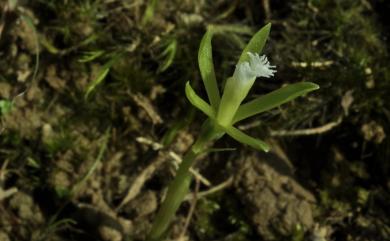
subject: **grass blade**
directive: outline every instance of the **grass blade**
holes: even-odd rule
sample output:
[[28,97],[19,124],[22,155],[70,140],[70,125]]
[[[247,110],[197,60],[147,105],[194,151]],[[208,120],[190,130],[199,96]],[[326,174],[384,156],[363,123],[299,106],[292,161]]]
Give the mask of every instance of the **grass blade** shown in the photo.
[[101,84],[109,72],[112,66],[122,55],[123,54],[116,54],[106,64],[104,64],[102,68],[99,72],[96,78],[88,84],[84,98],[87,100],[90,95],[96,88],[99,84]]

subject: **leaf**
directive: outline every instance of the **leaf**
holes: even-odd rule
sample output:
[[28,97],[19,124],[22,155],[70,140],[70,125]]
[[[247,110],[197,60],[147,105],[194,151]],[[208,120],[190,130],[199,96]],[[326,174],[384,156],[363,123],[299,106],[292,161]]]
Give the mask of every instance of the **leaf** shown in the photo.
[[177,40],[175,39],[171,39],[166,45],[164,50],[159,57],[163,59],[161,64],[160,64],[157,72],[161,73],[162,72],[163,72],[171,66],[176,55],[177,49]]
[[95,51],[90,51],[84,52],[82,56],[79,58],[78,62],[83,63],[90,62],[98,58],[104,54],[106,52],[102,50],[97,50]]
[[226,133],[239,142],[250,146],[258,150],[262,150],[266,152],[268,152],[270,148],[266,143],[262,141],[249,136],[236,128],[232,126],[228,127],[222,127],[226,132]]
[[101,84],[109,72],[112,66],[122,55],[121,53],[115,55],[105,64],[104,64],[102,68],[99,72],[96,78],[88,84],[86,92],[84,96],[85,100],[86,98],[87,100],[90,95],[96,88],[99,84]]
[[96,78],[91,82],[88,84],[87,89],[85,95],[85,99],[88,99],[89,96],[95,89],[105,78],[109,72],[111,66],[103,66],[103,67],[99,72],[97,78]]
[[111,129],[110,127],[106,129],[105,133],[102,138],[102,142],[98,152],[97,156],[94,161],[89,167],[89,168],[86,172],[77,182],[71,189],[69,194],[72,196],[77,195],[81,188],[91,176],[95,171],[99,164],[102,160],[105,152],[106,152],[110,137],[110,133]]
[[214,116],[214,112],[210,105],[205,102],[202,98],[197,95],[190,85],[190,84],[188,81],[186,84],[185,91],[187,98],[193,106],[194,106],[200,110],[209,117],[213,119],[215,118]]
[[238,63],[241,63],[249,60],[248,52],[255,53],[261,53],[262,50],[264,46],[269,35],[270,30],[271,26],[271,23],[269,23],[266,25],[257,32],[251,39],[247,45],[244,49],[239,59]]
[[154,14],[157,4],[158,1],[156,0],[149,0],[147,4],[147,6],[143,16],[141,24],[144,26],[151,21],[154,16]]
[[235,151],[238,149],[234,148],[208,148],[210,149],[206,149],[205,152],[209,153],[218,152],[222,152]]
[[13,102],[8,100],[0,100],[0,115],[4,115],[9,113],[10,112],[11,112],[13,106]]
[[190,108],[184,118],[180,118],[176,120],[173,124],[164,134],[160,142],[165,147],[171,144],[177,136],[179,132],[189,125],[193,120],[195,115],[195,111],[197,111],[193,108]]
[[198,62],[201,75],[208,97],[210,103],[215,112],[218,107],[220,100],[220,95],[216,79],[214,68],[212,53],[212,47],[211,42],[213,34],[212,30],[208,29],[202,39],[200,45],[198,53]]
[[281,105],[309,92],[319,89],[319,85],[309,82],[302,82],[288,85],[265,95],[259,97],[240,106],[232,122],[235,123],[239,121],[260,113],[271,109]]

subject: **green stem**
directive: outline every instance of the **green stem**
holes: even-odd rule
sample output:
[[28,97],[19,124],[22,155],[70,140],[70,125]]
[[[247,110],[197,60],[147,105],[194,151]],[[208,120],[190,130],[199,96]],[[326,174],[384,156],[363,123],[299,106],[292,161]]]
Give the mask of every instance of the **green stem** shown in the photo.
[[215,124],[209,120],[204,123],[199,137],[191,149],[183,158],[175,177],[173,181],[170,183],[166,197],[162,204],[153,224],[151,231],[147,239],[149,241],[160,241],[169,226],[172,219],[188,191],[192,180],[192,176],[189,170],[198,155],[203,152],[208,142],[220,138],[223,134]]

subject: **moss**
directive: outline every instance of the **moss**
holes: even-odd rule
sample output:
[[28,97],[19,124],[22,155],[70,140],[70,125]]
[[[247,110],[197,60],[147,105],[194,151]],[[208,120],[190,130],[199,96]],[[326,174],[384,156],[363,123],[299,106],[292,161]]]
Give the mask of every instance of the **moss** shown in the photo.
[[[388,217],[384,215],[388,197],[386,190],[388,186],[390,147],[390,112],[389,107],[390,71],[388,67],[389,33],[388,15],[389,3],[384,0],[355,1],[313,0],[271,1],[269,10],[265,9],[261,1],[158,1],[154,9],[145,16],[149,1],[136,1],[130,5],[127,1],[59,0],[40,0],[36,1],[17,1],[18,7],[3,11],[6,3],[0,3],[4,17],[0,45],[10,47],[1,52],[0,68],[2,85],[0,105],[1,135],[0,169],[7,171],[0,183],[6,187],[14,185],[31,196],[38,188],[53,188],[58,202],[73,182],[72,175],[66,185],[50,185],[48,179],[58,171],[58,160],[62,159],[75,170],[97,155],[96,141],[102,136],[107,127],[112,126],[112,136],[103,162],[103,171],[93,179],[104,194],[119,187],[110,175],[115,172],[128,184],[156,153],[135,140],[139,135],[159,142],[164,135],[163,143],[171,143],[178,131],[184,129],[198,130],[203,117],[193,114],[183,94],[185,81],[191,80],[195,89],[201,82],[196,61],[199,40],[209,25],[217,31],[213,43],[217,79],[221,80],[230,75],[243,45],[254,31],[270,19],[273,24],[269,44],[265,52],[278,71],[275,79],[256,81],[254,96],[276,89],[286,83],[309,81],[320,84],[321,90],[307,98],[301,99],[259,116],[260,126],[246,131],[291,130],[319,127],[343,117],[342,123],[328,132],[310,137],[279,138],[296,168],[296,174],[303,184],[317,195],[319,203],[316,219],[334,228],[333,239],[376,240],[388,240]],[[190,231],[198,240],[260,240],[241,210],[239,197],[223,192],[199,201]],[[165,122],[157,125],[150,124],[142,115],[142,109],[131,100],[134,93],[143,93]],[[31,16],[40,38],[40,64],[37,79],[31,81],[36,50],[35,40],[20,20],[23,15]],[[92,82],[103,65],[119,52],[122,56],[110,68],[109,72],[86,101],[84,97],[88,84]],[[376,142],[365,138],[363,125],[370,123],[380,126],[386,137]],[[112,208],[123,198],[116,191],[114,196],[105,195],[103,200]],[[168,171],[158,170],[163,178],[156,180],[152,179],[149,186],[159,191]],[[349,90],[353,99],[347,114],[340,103]],[[60,86],[48,80],[49,69],[55,70],[54,77],[61,80]],[[231,154],[216,153],[212,159],[227,160]],[[299,241],[304,234],[298,229],[290,238]],[[16,228],[6,237],[16,237],[24,230]],[[153,89],[157,86],[166,91],[153,97]],[[72,229],[67,229],[59,240],[72,236]],[[213,173],[210,179],[214,183],[221,181]],[[125,210],[117,214],[126,219]],[[45,132],[48,123],[52,132]],[[9,216],[0,216],[0,223]],[[11,99],[26,90],[25,94]],[[336,158],[335,149],[341,158]],[[7,214],[7,200],[4,204]]]
[[238,199],[232,198],[231,193],[222,192],[215,195],[211,198],[203,199],[200,200],[197,206],[196,219],[195,218],[194,230],[200,240],[211,240],[224,237],[228,240],[240,240],[244,241],[253,239],[253,232],[252,228],[248,223],[239,206]]

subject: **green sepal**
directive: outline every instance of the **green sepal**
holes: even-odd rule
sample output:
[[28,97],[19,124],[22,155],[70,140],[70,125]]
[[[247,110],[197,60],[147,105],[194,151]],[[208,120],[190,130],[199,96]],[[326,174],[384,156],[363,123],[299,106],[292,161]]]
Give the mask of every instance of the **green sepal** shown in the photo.
[[251,39],[242,52],[242,53],[239,59],[238,63],[241,63],[245,61],[249,61],[249,57],[248,52],[261,54],[262,51],[270,32],[271,27],[271,23],[269,23],[266,25],[257,32]]
[[212,48],[211,41],[213,36],[213,32],[209,29],[205,34],[202,39],[200,45],[198,53],[198,62],[201,75],[208,97],[210,103],[213,109],[216,111],[218,107],[220,100],[220,95],[216,79],[214,68],[212,53]]
[[261,150],[267,152],[270,150],[270,147],[264,142],[260,140],[254,138],[248,135],[236,128],[232,126],[228,126],[230,127],[222,127],[227,134],[237,141],[250,146],[258,150]]
[[187,99],[191,102],[190,103],[205,114],[212,119],[216,118],[213,110],[211,106],[200,97],[199,97],[190,85],[190,84],[191,83],[187,82],[185,87],[185,91]]
[[240,106],[236,113],[235,118],[234,116],[233,123],[234,123],[252,116],[274,108],[292,100],[297,97],[301,96],[311,91],[319,89],[319,85],[309,82],[302,82],[288,85],[269,93],[259,97]]

